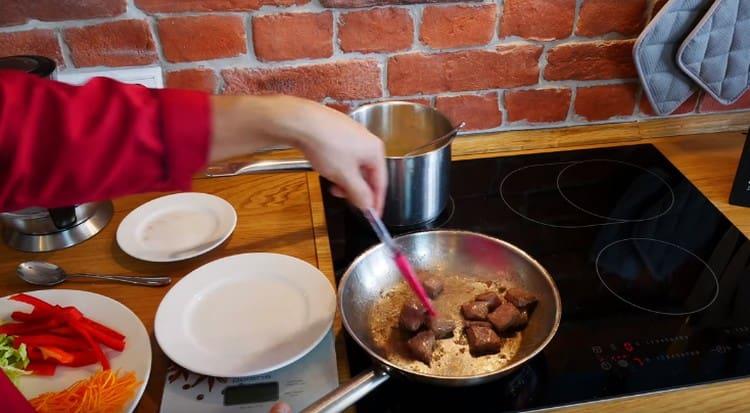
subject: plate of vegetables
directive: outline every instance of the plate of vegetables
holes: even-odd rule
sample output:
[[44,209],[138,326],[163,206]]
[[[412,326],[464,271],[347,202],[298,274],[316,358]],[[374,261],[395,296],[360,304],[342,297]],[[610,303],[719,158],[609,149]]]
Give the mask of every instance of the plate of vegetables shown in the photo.
[[0,368],[16,386],[37,412],[133,412],[140,399],[149,377],[152,357],[149,336],[143,324],[132,311],[117,301],[102,295],[78,290],[55,289],[30,292],[0,298]]

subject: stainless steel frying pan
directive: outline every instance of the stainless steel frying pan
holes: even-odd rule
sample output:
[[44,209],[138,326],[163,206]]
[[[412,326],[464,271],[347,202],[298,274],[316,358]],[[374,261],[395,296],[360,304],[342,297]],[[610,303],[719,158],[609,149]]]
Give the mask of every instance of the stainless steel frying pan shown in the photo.
[[[553,280],[543,267],[520,249],[506,242],[480,234],[462,231],[441,230],[415,233],[396,238],[397,244],[408,254],[416,271],[458,280],[467,285],[497,284],[524,288],[538,297],[539,302],[530,317],[528,325],[521,333],[517,333],[513,354],[503,359],[498,355],[471,358],[467,351],[459,352],[449,342],[439,363],[429,366],[397,359],[397,352],[382,343],[389,341],[383,335],[386,330],[398,331],[379,323],[395,323],[392,317],[399,309],[384,310],[383,300],[393,300],[403,282],[400,274],[381,244],[361,254],[351,265],[341,279],[338,291],[338,301],[344,327],[353,338],[374,360],[375,368],[359,375],[304,410],[305,413],[337,412],[345,409],[392,376],[399,376],[432,384],[451,386],[468,386],[495,380],[515,370],[542,350],[550,341],[556,332],[561,318],[561,302],[558,290]],[[444,299],[451,301],[470,300],[474,293],[470,288],[463,292],[466,297],[456,295]],[[456,303],[449,302],[440,313],[444,316]],[[444,368],[446,363],[454,363],[451,369]],[[449,294],[449,284],[444,294]],[[441,296],[435,303],[440,305]]]

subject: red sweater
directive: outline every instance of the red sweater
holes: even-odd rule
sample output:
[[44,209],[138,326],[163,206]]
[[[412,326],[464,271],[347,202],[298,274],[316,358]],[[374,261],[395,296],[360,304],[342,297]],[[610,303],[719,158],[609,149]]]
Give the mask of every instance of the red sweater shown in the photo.
[[94,79],[82,86],[73,86],[14,71],[0,71],[0,211],[11,211],[32,206],[57,207],[151,191],[184,190],[189,188],[192,175],[204,167],[207,160],[211,132],[209,99],[207,94],[184,90],[150,89],[137,85],[130,85],[103,78]]

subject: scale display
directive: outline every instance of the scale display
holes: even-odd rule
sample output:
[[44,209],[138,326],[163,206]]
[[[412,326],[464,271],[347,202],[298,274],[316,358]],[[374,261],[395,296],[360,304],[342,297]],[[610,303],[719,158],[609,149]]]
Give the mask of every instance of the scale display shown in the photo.
[[171,366],[168,370],[160,413],[215,413],[237,411],[253,413],[267,413],[273,404],[278,401],[283,401],[289,404],[294,411],[299,411],[338,386],[338,375],[333,335],[330,331],[317,346],[301,359],[279,370],[255,376],[238,378],[221,378],[198,375],[176,366]]

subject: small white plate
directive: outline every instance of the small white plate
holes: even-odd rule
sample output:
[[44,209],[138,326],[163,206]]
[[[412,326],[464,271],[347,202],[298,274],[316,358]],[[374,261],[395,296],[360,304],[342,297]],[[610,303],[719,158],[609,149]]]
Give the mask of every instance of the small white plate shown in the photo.
[[155,336],[161,348],[172,361],[193,372],[216,377],[244,377],[276,370],[302,357],[318,344],[332,325],[336,302],[335,292],[330,282],[317,268],[297,258],[271,253],[250,253],[226,257],[207,264],[191,272],[172,287],[160,304],[155,317]]
[[[150,375],[152,356],[148,333],[140,319],[128,308],[119,302],[103,295],[77,290],[54,289],[56,290],[41,290],[26,293],[54,305],[67,306],[75,306],[87,317],[111,328],[126,336],[126,346],[122,353],[102,347],[111,364],[111,368],[123,372],[133,371],[141,383],[134,398],[127,406],[125,411],[130,412],[134,411],[144,391]],[[61,391],[78,381],[89,377],[102,368],[97,364],[88,366],[75,368],[58,366],[55,375],[50,377],[34,376],[22,376],[19,381],[19,389],[28,400],[42,393]],[[0,301],[0,319],[3,323],[10,321],[10,314],[14,311],[30,312],[33,307],[27,304],[11,300],[4,296]]]
[[121,249],[129,255],[145,261],[158,262],[173,262],[195,257],[211,250],[219,245],[229,237],[236,226],[237,216],[233,207],[226,201],[216,196],[202,193],[179,193],[158,198],[141,205],[125,217],[118,228],[116,236],[117,242]]

